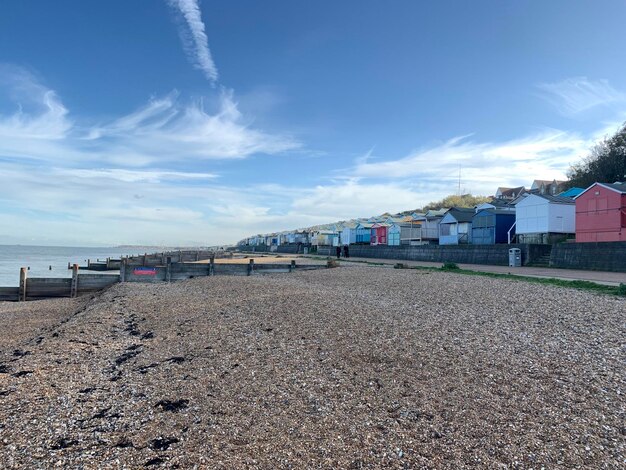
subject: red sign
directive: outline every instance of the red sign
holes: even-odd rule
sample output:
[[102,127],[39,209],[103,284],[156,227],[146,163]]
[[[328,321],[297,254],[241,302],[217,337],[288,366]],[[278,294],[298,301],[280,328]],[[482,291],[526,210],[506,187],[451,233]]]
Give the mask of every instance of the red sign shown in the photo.
[[152,276],[156,276],[157,272],[158,271],[154,268],[138,267],[140,268],[134,268],[133,273],[135,275]]

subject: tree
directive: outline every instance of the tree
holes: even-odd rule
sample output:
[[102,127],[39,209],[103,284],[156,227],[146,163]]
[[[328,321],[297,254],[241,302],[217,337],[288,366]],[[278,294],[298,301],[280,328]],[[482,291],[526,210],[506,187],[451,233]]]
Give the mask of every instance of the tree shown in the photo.
[[568,175],[570,186],[586,188],[596,182],[612,183],[618,181],[622,181],[626,180],[626,123],[624,123],[620,129],[612,136],[605,138],[591,148],[590,155],[585,158],[579,163],[572,165],[568,171]]
[[471,208],[482,203],[491,201],[491,197],[483,196],[476,196],[469,194],[462,195],[450,195],[437,202],[431,202],[420,209],[415,210],[418,212],[424,212],[433,209],[457,207],[464,208]]

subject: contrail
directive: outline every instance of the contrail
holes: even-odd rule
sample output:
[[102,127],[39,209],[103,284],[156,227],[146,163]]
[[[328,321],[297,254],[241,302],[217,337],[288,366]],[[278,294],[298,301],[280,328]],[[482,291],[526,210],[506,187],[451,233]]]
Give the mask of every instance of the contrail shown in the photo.
[[215,84],[218,79],[218,73],[217,68],[212,58],[208,45],[208,40],[205,31],[205,26],[202,20],[200,8],[197,0],[166,0],[170,5],[180,11],[186,23],[187,28],[181,27],[180,33],[184,48],[187,55],[194,67],[202,71],[208,80]]

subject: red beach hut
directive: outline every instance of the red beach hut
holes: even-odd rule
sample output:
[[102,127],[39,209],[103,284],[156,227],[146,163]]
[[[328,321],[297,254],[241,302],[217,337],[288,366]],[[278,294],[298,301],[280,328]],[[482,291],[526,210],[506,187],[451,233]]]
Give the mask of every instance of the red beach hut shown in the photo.
[[371,235],[370,244],[373,245],[387,245],[388,231],[389,225],[382,223],[376,223],[372,225],[371,231]]
[[626,182],[617,182],[612,184],[604,183],[595,183],[576,197],[576,242],[601,242],[626,241]]

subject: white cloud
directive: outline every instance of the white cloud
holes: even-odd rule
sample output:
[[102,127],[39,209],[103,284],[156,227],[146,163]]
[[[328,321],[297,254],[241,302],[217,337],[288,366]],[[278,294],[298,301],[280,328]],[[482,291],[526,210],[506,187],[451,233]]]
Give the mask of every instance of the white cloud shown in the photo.
[[181,25],[180,30],[181,39],[186,53],[195,67],[203,72],[206,78],[214,84],[218,78],[218,73],[217,68],[213,60],[208,44],[208,40],[205,31],[205,26],[201,17],[201,11],[197,0],[167,0],[172,7],[177,8],[186,23],[186,27]]
[[272,135],[250,127],[245,124],[231,93],[223,92],[219,98],[219,108],[215,114],[208,114],[198,102],[183,107],[172,97],[152,101],[140,109],[92,132],[90,137],[92,143],[105,145],[109,151],[105,159],[120,164],[136,161],[146,163],[188,160],[227,159],[241,159],[257,153],[276,154],[301,147],[299,143],[288,136]]
[[161,170],[146,170],[138,171],[123,169],[71,169],[53,168],[52,173],[56,176],[60,175],[88,179],[96,179],[102,182],[108,180],[114,180],[128,183],[132,183],[144,181],[154,183],[158,183],[162,181],[169,181],[202,180],[216,178],[217,175],[209,173],[199,173],[181,172]]
[[144,166],[157,163],[222,159],[241,159],[257,153],[276,154],[299,148],[301,143],[288,136],[270,134],[249,125],[240,112],[231,92],[223,91],[219,94],[215,112],[206,112],[201,102],[183,105],[175,92],[163,98],[156,98],[132,113],[96,126],[82,126],[68,119],[69,112],[54,92],[40,84],[33,75],[14,67],[0,69],[0,83],[9,86],[3,91],[17,102],[15,111],[7,115],[0,115],[0,156],[51,161],[56,164],[65,163],[88,165]]
[[618,103],[623,104],[626,100],[626,93],[617,90],[610,85],[608,81],[603,79],[597,80],[590,80],[586,77],[572,77],[559,82],[539,84],[538,87],[544,94],[543,96],[550,102],[557,107],[560,112],[566,115],[575,115],[591,109],[598,106],[605,106]]
[[498,186],[516,185],[528,185],[533,179],[563,179],[569,165],[579,160],[588,150],[593,142],[574,133],[550,129],[531,135],[499,143],[471,140],[470,135],[455,138],[436,146],[421,149],[401,158],[376,162],[370,155],[367,159],[358,159],[354,168],[345,171],[355,177],[382,179],[406,179],[441,188],[447,188],[445,195],[455,193],[458,187],[459,169],[461,174],[462,189],[478,194],[492,194]]

